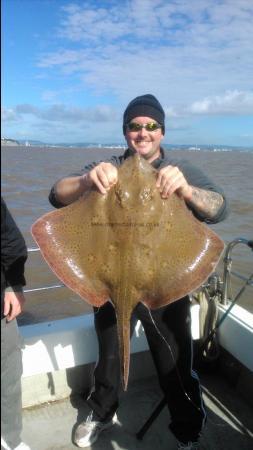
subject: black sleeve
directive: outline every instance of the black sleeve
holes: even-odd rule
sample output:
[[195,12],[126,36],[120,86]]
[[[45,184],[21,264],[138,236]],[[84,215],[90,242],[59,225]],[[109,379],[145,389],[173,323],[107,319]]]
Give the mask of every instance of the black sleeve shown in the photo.
[[4,201],[1,196],[1,275],[3,275],[5,287],[9,286],[24,285],[26,284],[24,274],[25,266],[25,262],[27,258],[27,248],[23,237]]

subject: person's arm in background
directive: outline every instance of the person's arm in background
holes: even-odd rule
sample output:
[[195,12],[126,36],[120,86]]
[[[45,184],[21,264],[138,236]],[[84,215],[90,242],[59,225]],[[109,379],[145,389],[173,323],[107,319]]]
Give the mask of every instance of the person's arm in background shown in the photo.
[[2,313],[6,318],[7,321],[13,320],[22,310],[25,299],[23,292],[23,287],[25,284],[24,270],[27,257],[27,248],[23,237],[4,201],[1,196],[1,291]]

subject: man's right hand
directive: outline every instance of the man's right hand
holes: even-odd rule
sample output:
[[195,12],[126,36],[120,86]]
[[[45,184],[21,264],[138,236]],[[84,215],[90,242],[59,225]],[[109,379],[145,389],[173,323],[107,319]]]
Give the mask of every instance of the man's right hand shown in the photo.
[[6,318],[7,322],[9,322],[18,316],[22,311],[24,302],[25,302],[25,298],[22,290],[20,291],[6,291],[4,297],[4,315]]
[[118,171],[116,167],[110,163],[102,162],[96,166],[89,172],[82,175],[63,178],[56,183],[54,187],[54,194],[57,201],[59,203],[63,206],[67,206],[80,198],[84,193],[95,185],[101,194],[105,194],[111,187],[117,183],[118,179]]
[[95,184],[100,192],[105,195],[111,187],[117,183],[118,179],[118,171],[116,167],[111,163],[101,162],[96,166],[89,172],[84,176],[84,182],[89,186]]

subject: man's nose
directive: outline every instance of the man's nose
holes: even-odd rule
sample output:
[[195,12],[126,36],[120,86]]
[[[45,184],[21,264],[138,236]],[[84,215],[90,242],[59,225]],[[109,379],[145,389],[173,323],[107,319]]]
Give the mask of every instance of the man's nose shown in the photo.
[[148,133],[145,127],[142,127],[139,131],[139,135],[144,136],[146,136]]

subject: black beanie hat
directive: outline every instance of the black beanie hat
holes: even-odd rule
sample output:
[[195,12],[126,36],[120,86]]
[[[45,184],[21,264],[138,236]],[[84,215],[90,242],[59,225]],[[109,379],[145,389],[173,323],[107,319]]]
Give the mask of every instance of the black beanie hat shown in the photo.
[[165,135],[165,113],[161,105],[158,100],[154,96],[150,94],[139,96],[132,100],[128,105],[124,113],[123,118],[123,132],[125,136],[126,130],[126,125],[134,118],[138,116],[143,116],[150,117],[157,121],[162,127],[162,131]]

